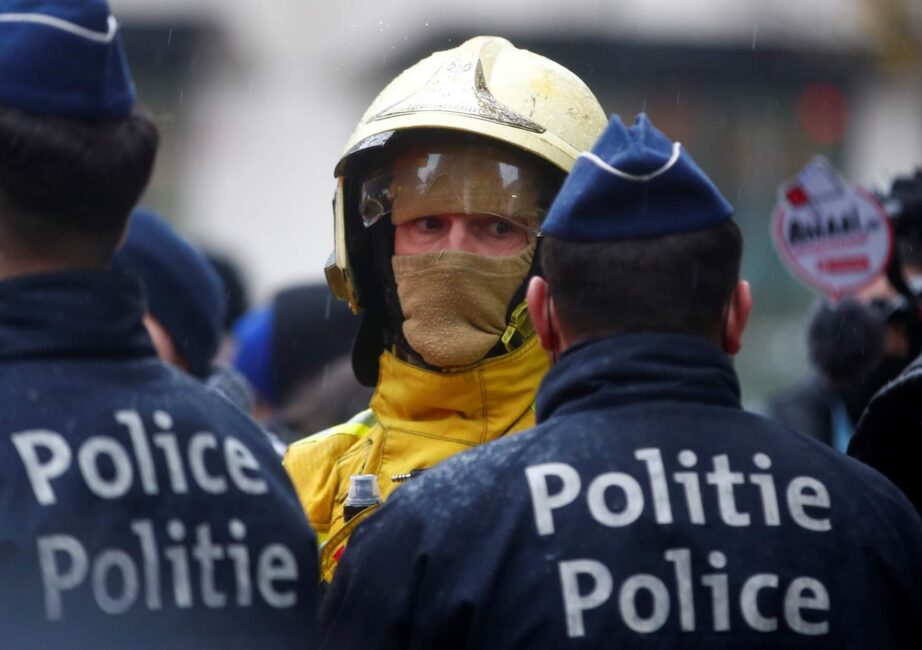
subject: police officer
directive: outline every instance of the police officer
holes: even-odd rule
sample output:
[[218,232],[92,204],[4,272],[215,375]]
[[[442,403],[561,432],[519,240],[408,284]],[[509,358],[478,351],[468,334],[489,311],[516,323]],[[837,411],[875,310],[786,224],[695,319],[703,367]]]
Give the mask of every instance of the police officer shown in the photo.
[[311,523],[325,542],[321,557],[322,578],[329,581],[353,527],[374,511],[372,507],[347,522],[344,507],[353,475],[372,474],[383,499],[402,483],[449,456],[532,425],[534,394],[549,364],[534,335],[524,301],[525,281],[531,270],[539,225],[566,171],[604,128],[605,114],[588,88],[572,73],[544,57],[516,48],[502,38],[479,36],[452,50],[435,53],[404,72],[386,87],[363,116],[336,169],[336,251],[327,273],[333,292],[365,312],[352,355],[358,380],[377,388],[368,410],[343,424],[292,445],[285,461]]
[[738,279],[742,240],[730,206],[679,143],[672,143],[642,115],[627,129],[616,116],[592,151],[581,156],[545,220],[541,257],[543,277],[531,279],[527,299],[541,343],[557,360],[538,392],[538,427],[450,459],[399,492],[354,535],[323,607],[322,648],[521,648],[616,647],[879,648],[920,647],[922,525],[904,497],[885,478],[815,440],[743,410],[731,356],[738,351],[752,303],[748,285]]
[[266,648],[313,647],[316,624],[316,546],[290,483],[260,431],[227,402],[208,393],[193,377],[160,363],[142,322],[145,310],[140,284],[132,278],[106,269],[133,206],[148,181],[158,142],[155,125],[138,109],[116,21],[104,0],[0,0],[0,289],[0,648]]
[[221,278],[208,259],[183,238],[161,217],[150,210],[138,209],[132,212],[124,241],[113,256],[113,267],[139,278],[144,291],[148,309],[144,322],[161,359],[203,380],[212,373],[214,360],[219,348],[227,302]]
[[[922,436],[919,425],[922,420],[918,398],[922,377],[922,357],[918,357],[908,367],[902,375],[874,396],[864,414],[848,447],[848,453],[877,469],[899,486],[922,515],[922,477],[919,472],[918,460],[922,454]],[[922,170],[916,170],[914,174],[895,178],[888,193],[883,197],[883,204],[894,225],[897,243],[893,260],[888,274],[891,282],[908,301],[911,317],[907,329],[913,353],[917,354],[922,346],[922,242]]]

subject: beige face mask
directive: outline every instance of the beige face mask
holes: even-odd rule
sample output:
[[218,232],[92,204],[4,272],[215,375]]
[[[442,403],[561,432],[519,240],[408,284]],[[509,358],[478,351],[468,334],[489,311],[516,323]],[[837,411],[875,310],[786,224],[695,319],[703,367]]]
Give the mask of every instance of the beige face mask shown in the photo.
[[392,263],[399,298],[404,316],[403,333],[408,343],[429,364],[443,369],[469,365],[481,360],[497,342],[507,327],[506,316],[509,303],[529,271],[535,250],[531,246],[516,255],[505,257],[487,257],[460,251],[447,251],[417,255],[393,256]]

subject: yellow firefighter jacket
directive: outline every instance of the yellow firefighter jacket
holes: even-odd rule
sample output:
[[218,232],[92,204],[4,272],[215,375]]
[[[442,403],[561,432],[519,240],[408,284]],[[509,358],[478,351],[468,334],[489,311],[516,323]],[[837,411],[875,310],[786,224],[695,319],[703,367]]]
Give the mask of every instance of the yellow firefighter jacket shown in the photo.
[[351,532],[372,510],[364,511],[345,525],[343,521],[343,507],[352,474],[376,474],[383,499],[400,485],[401,477],[431,467],[451,455],[534,425],[534,395],[549,365],[547,356],[533,335],[518,348],[507,354],[482,361],[466,371],[448,374],[423,369],[402,361],[388,351],[381,355],[379,381],[368,410],[347,422],[304,439],[290,446],[284,461],[309,520],[323,543],[321,553],[321,578],[329,582]]

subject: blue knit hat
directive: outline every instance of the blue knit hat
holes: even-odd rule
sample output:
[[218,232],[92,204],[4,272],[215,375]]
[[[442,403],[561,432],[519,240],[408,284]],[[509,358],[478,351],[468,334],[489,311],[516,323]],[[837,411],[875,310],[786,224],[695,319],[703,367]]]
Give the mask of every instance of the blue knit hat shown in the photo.
[[544,233],[563,240],[585,242],[648,238],[706,229],[731,219],[733,208],[679,143],[673,143],[641,113],[631,128],[626,128],[617,115],[613,116],[607,128],[590,152],[581,154],[551,207],[542,227]]
[[126,241],[113,257],[113,268],[138,276],[145,290],[149,312],[166,330],[177,349],[188,362],[190,372],[200,378],[207,375],[222,338],[226,299],[222,281],[207,259],[182,238],[161,218],[149,211],[137,210],[131,216]]
[[262,398],[272,404],[278,404],[278,394],[273,367],[273,332],[275,324],[275,312],[272,305],[250,311],[241,316],[234,325],[232,330],[237,350],[232,364],[249,382]]
[[34,112],[64,117],[91,119],[110,119],[127,117],[131,113],[135,100],[135,93],[117,23],[106,0],[0,0],[0,103]]

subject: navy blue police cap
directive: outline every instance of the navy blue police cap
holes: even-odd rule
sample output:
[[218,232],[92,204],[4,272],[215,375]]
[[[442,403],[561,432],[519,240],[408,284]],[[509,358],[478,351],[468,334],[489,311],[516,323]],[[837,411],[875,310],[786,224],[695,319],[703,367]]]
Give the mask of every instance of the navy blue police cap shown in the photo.
[[642,112],[628,129],[616,114],[591,151],[581,154],[552,205],[542,227],[543,233],[563,240],[586,242],[649,238],[707,229],[719,225],[732,217],[733,208],[680,144],[674,143],[654,126]]
[[137,277],[145,289],[148,311],[165,329],[176,348],[189,364],[190,373],[203,379],[208,374],[222,339],[227,297],[220,277],[205,257],[173,229],[163,218],[148,210],[137,209],[131,215],[125,240],[113,257],[112,268]]
[[132,111],[136,97],[117,23],[106,0],[0,0],[0,103],[37,113],[71,118],[90,119],[114,119],[127,117]]

